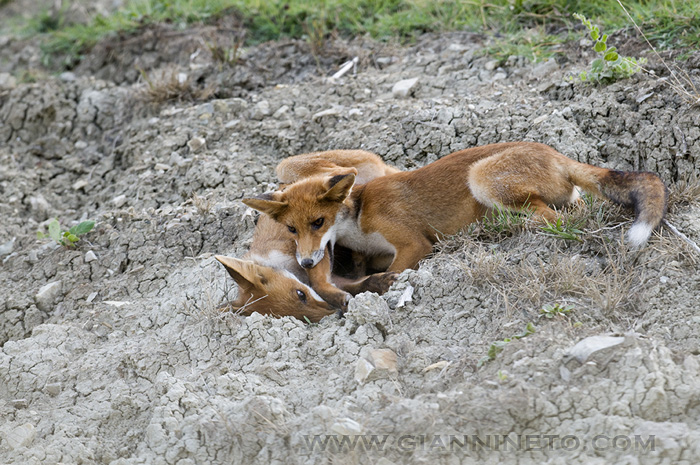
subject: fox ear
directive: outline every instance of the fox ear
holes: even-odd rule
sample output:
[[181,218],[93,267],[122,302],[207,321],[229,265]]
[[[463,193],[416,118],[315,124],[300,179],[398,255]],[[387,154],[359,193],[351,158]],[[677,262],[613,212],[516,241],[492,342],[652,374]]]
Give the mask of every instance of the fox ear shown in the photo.
[[259,280],[259,277],[256,271],[257,264],[249,261],[220,255],[216,255],[215,259],[221,263],[229,274],[241,288],[246,288],[254,287]]
[[255,197],[242,199],[244,204],[271,217],[271,218],[275,219],[282,215],[286,210],[288,206],[287,202],[277,200],[278,193],[268,193]]
[[325,193],[320,196],[320,200],[335,202],[341,202],[345,200],[350,193],[354,184],[356,177],[352,172],[348,174],[343,174],[334,176],[327,179],[325,183],[327,190]]

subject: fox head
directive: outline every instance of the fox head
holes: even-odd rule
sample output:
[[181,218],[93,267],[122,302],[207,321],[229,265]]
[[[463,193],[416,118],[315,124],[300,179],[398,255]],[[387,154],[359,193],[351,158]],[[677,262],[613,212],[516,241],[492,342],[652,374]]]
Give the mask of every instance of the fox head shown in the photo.
[[268,215],[276,221],[286,226],[294,236],[296,243],[296,258],[301,268],[311,268],[317,265],[324,256],[327,244],[335,244],[336,222],[343,208],[344,201],[349,195],[355,182],[355,175],[351,173],[332,176],[307,178],[290,185],[283,190],[261,195],[259,197],[242,199],[246,205]]
[[239,286],[237,299],[227,307],[239,311],[244,315],[249,315],[254,312],[280,317],[285,316],[293,316],[303,321],[317,322],[325,316],[334,314],[335,310],[327,303],[311,288],[301,282],[289,272],[257,264],[249,261],[218,255],[214,256],[226,269]]

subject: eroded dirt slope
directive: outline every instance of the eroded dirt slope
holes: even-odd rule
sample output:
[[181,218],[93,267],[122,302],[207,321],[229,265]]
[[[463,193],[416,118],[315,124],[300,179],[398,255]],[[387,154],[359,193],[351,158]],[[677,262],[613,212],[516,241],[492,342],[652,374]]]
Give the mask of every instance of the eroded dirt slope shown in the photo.
[[[581,242],[563,241],[532,228],[501,240],[478,231],[449,241],[417,271],[406,271],[386,296],[362,295],[352,301],[346,319],[327,318],[315,326],[294,320],[220,315],[214,311],[232,285],[212,254],[243,255],[252,236],[253,216],[237,199],[274,187],[274,164],[288,155],[334,148],[364,148],[402,169],[416,168],[458,149],[500,141],[531,140],[550,144],[571,158],[613,168],[652,170],[673,187],[696,172],[700,154],[699,109],[688,107],[663,80],[642,75],[601,88],[568,80],[593,58],[575,47],[558,61],[535,64],[514,56],[502,65],[480,54],[486,38],[461,33],[427,36],[406,48],[361,40],[330,43],[316,58],[305,42],[270,43],[247,49],[234,67],[215,62],[206,41],[228,39],[227,33],[210,28],[182,32],[174,42],[165,30],[150,30],[122,42],[107,56],[102,45],[75,71],[30,82],[5,80],[0,92],[1,287],[0,333],[0,462],[7,463],[203,464],[208,463],[540,463],[696,463],[699,457],[700,258],[665,229],[640,252],[626,251],[619,243],[632,218],[601,202],[589,207]],[[82,219],[96,219],[97,227],[71,250],[35,238],[52,216],[67,227]],[[668,219],[695,242],[700,241],[700,210],[697,203],[676,200]],[[149,102],[155,87],[174,78],[201,101]],[[493,342],[523,334],[527,323],[534,323],[536,332],[508,343],[495,359],[479,365]],[[328,436],[385,440],[380,446],[337,446]],[[345,60],[359,56],[358,71],[336,80],[327,79]],[[539,308],[557,303],[575,308],[568,316],[542,317]],[[491,440],[491,448],[450,444],[450,435]],[[397,81],[418,78],[405,99],[391,93]],[[5,56],[8,73],[35,62]],[[538,446],[506,448],[508,442],[538,437]],[[697,80],[698,56],[680,65]],[[6,38],[25,51],[36,45]],[[143,55],[135,45],[142,38],[148,46]],[[555,436],[548,448],[543,435]]]

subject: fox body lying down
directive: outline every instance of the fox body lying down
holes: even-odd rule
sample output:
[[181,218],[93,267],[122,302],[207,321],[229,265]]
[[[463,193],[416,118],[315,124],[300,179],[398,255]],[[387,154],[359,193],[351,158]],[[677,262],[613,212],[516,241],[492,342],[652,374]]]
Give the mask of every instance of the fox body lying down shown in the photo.
[[[245,315],[256,312],[278,316],[293,316],[316,323],[323,317],[331,314],[344,305],[348,296],[367,291],[385,292],[396,278],[396,273],[379,273],[352,280],[332,273],[330,260],[310,272],[301,267],[295,257],[296,247],[294,235],[284,226],[262,215],[256,226],[250,250],[242,259],[223,256],[216,256],[238,285],[238,297],[224,308],[239,311]],[[278,176],[282,182],[292,182],[315,174],[334,175],[350,175],[361,181],[368,181],[382,175],[399,171],[384,164],[380,158],[373,153],[357,150],[336,150],[300,155],[283,160],[277,168]]]
[[325,252],[327,245],[337,243],[368,255],[394,254],[388,270],[398,272],[408,268],[415,268],[420,260],[430,253],[439,236],[455,234],[465,226],[481,218],[496,206],[515,211],[530,210],[538,217],[551,221],[557,217],[554,210],[576,199],[579,188],[588,193],[607,198],[618,204],[634,208],[636,220],[627,234],[627,241],[635,247],[644,244],[663,218],[666,210],[666,187],[657,175],[645,172],[623,172],[592,166],[569,159],[549,146],[528,142],[494,144],[458,151],[414,171],[390,174],[355,187],[355,177],[351,174],[315,176],[300,180],[280,191],[242,200],[248,205],[264,213],[285,226],[296,236],[296,258],[302,267],[312,269],[327,259]]

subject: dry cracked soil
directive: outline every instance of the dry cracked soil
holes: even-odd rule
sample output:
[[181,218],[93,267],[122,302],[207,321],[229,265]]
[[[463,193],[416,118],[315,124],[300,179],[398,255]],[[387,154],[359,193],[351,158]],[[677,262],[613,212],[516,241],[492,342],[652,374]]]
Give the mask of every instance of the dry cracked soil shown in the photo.
[[[632,220],[631,213],[597,201],[562,214],[580,222],[579,240],[565,240],[530,226],[511,234],[481,226],[449,239],[415,271],[405,271],[387,295],[363,294],[352,300],[345,319],[329,317],[312,326],[293,319],[221,314],[214,309],[236,291],[213,254],[243,255],[249,246],[255,218],[238,200],[275,187],[274,165],[289,155],[325,149],[360,148],[375,152],[400,169],[417,168],[455,150],[500,141],[527,140],[548,143],[573,159],[617,169],[657,171],[672,190],[668,220],[693,241],[700,242],[700,213],[693,182],[700,159],[700,113],[668,85],[668,73],[658,58],[649,55],[651,75],[643,74],[603,87],[570,80],[594,58],[578,43],[565,45],[555,60],[535,64],[519,56],[498,61],[482,53],[489,38],[467,33],[428,35],[404,46],[361,39],[329,41],[319,50],[302,41],[281,41],[245,48],[235,63],[216,61],[213,51],[235,40],[230,26],[214,25],[183,30],[154,26],[98,45],[73,71],[60,73],[42,68],[37,40],[7,35],[0,37],[0,293],[0,462],[7,464],[167,464],[406,463],[691,464],[700,462],[700,256],[665,227],[642,250],[627,250],[620,239]],[[66,227],[91,218],[97,225],[71,249],[36,237],[54,216]],[[677,66],[698,82],[700,55],[696,52]],[[358,56],[358,67],[339,79],[329,78],[343,62]],[[416,78],[405,98],[391,91],[397,82]],[[3,10],[18,15],[17,1]]]

